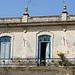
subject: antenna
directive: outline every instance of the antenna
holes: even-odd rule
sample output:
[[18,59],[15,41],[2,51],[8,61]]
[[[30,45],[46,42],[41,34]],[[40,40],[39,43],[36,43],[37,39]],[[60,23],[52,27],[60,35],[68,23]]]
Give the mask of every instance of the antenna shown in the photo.
[[31,1],[32,0],[29,0],[26,7],[25,8],[25,14],[28,14],[28,6]]
[[64,2],[66,1],[62,0],[64,4],[66,3]]
[[31,1],[32,0],[29,0],[27,6],[28,8],[28,6]]

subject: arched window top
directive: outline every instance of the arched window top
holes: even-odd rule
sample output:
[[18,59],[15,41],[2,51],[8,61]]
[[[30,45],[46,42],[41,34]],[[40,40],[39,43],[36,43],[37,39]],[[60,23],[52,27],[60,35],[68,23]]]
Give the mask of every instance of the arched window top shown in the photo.
[[2,36],[0,41],[3,42],[10,42],[11,41],[11,37],[9,36]]
[[39,37],[39,41],[50,41],[50,37],[52,36],[46,35],[42,35],[40,36]]

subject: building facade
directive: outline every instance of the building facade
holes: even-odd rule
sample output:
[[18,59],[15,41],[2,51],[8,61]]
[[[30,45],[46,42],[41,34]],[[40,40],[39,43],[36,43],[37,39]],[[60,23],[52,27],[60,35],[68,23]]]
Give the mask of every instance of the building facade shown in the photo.
[[[9,59],[14,58],[38,58],[38,62],[40,66],[41,63],[41,60],[44,59],[49,65],[49,59],[52,58],[58,58],[58,53],[62,52],[64,53],[66,58],[75,58],[75,40],[74,42],[75,38],[75,15],[69,15],[65,9],[64,10],[61,15],[57,16],[48,16],[34,17],[30,17],[28,13],[27,14],[27,10],[21,18],[0,18],[0,58],[6,59],[5,58]],[[9,64],[9,61],[8,62]],[[45,66],[45,63],[44,64]]]

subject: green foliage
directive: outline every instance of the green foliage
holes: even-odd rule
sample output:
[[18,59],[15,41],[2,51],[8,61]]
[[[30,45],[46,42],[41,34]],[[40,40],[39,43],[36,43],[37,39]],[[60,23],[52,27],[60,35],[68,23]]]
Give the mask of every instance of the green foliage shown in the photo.
[[69,60],[67,64],[70,66],[72,64]]
[[41,62],[45,62],[45,60],[41,60]]
[[53,58],[51,61],[54,62]]
[[4,62],[5,62],[5,60],[1,60]]
[[17,59],[18,62],[20,62],[20,59]]
[[57,55],[60,56],[64,56],[64,53],[61,52]]
[[62,60],[58,60],[59,64],[61,62],[62,64]]
[[64,66],[66,66],[68,64],[65,62],[61,64]]

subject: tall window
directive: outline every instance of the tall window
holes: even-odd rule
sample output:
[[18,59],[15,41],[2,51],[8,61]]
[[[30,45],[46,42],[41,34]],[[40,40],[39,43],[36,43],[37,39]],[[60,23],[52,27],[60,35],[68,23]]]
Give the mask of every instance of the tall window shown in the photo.
[[[38,59],[39,57],[38,63],[39,61],[38,65],[41,66],[39,65],[44,66],[49,65],[50,52],[50,46],[51,40],[51,36],[47,35],[42,35],[38,37]],[[42,61],[42,60],[44,60],[43,64]]]
[[9,36],[4,36],[0,38],[0,58],[8,58],[9,59],[10,58],[10,54],[11,44],[11,37]]

